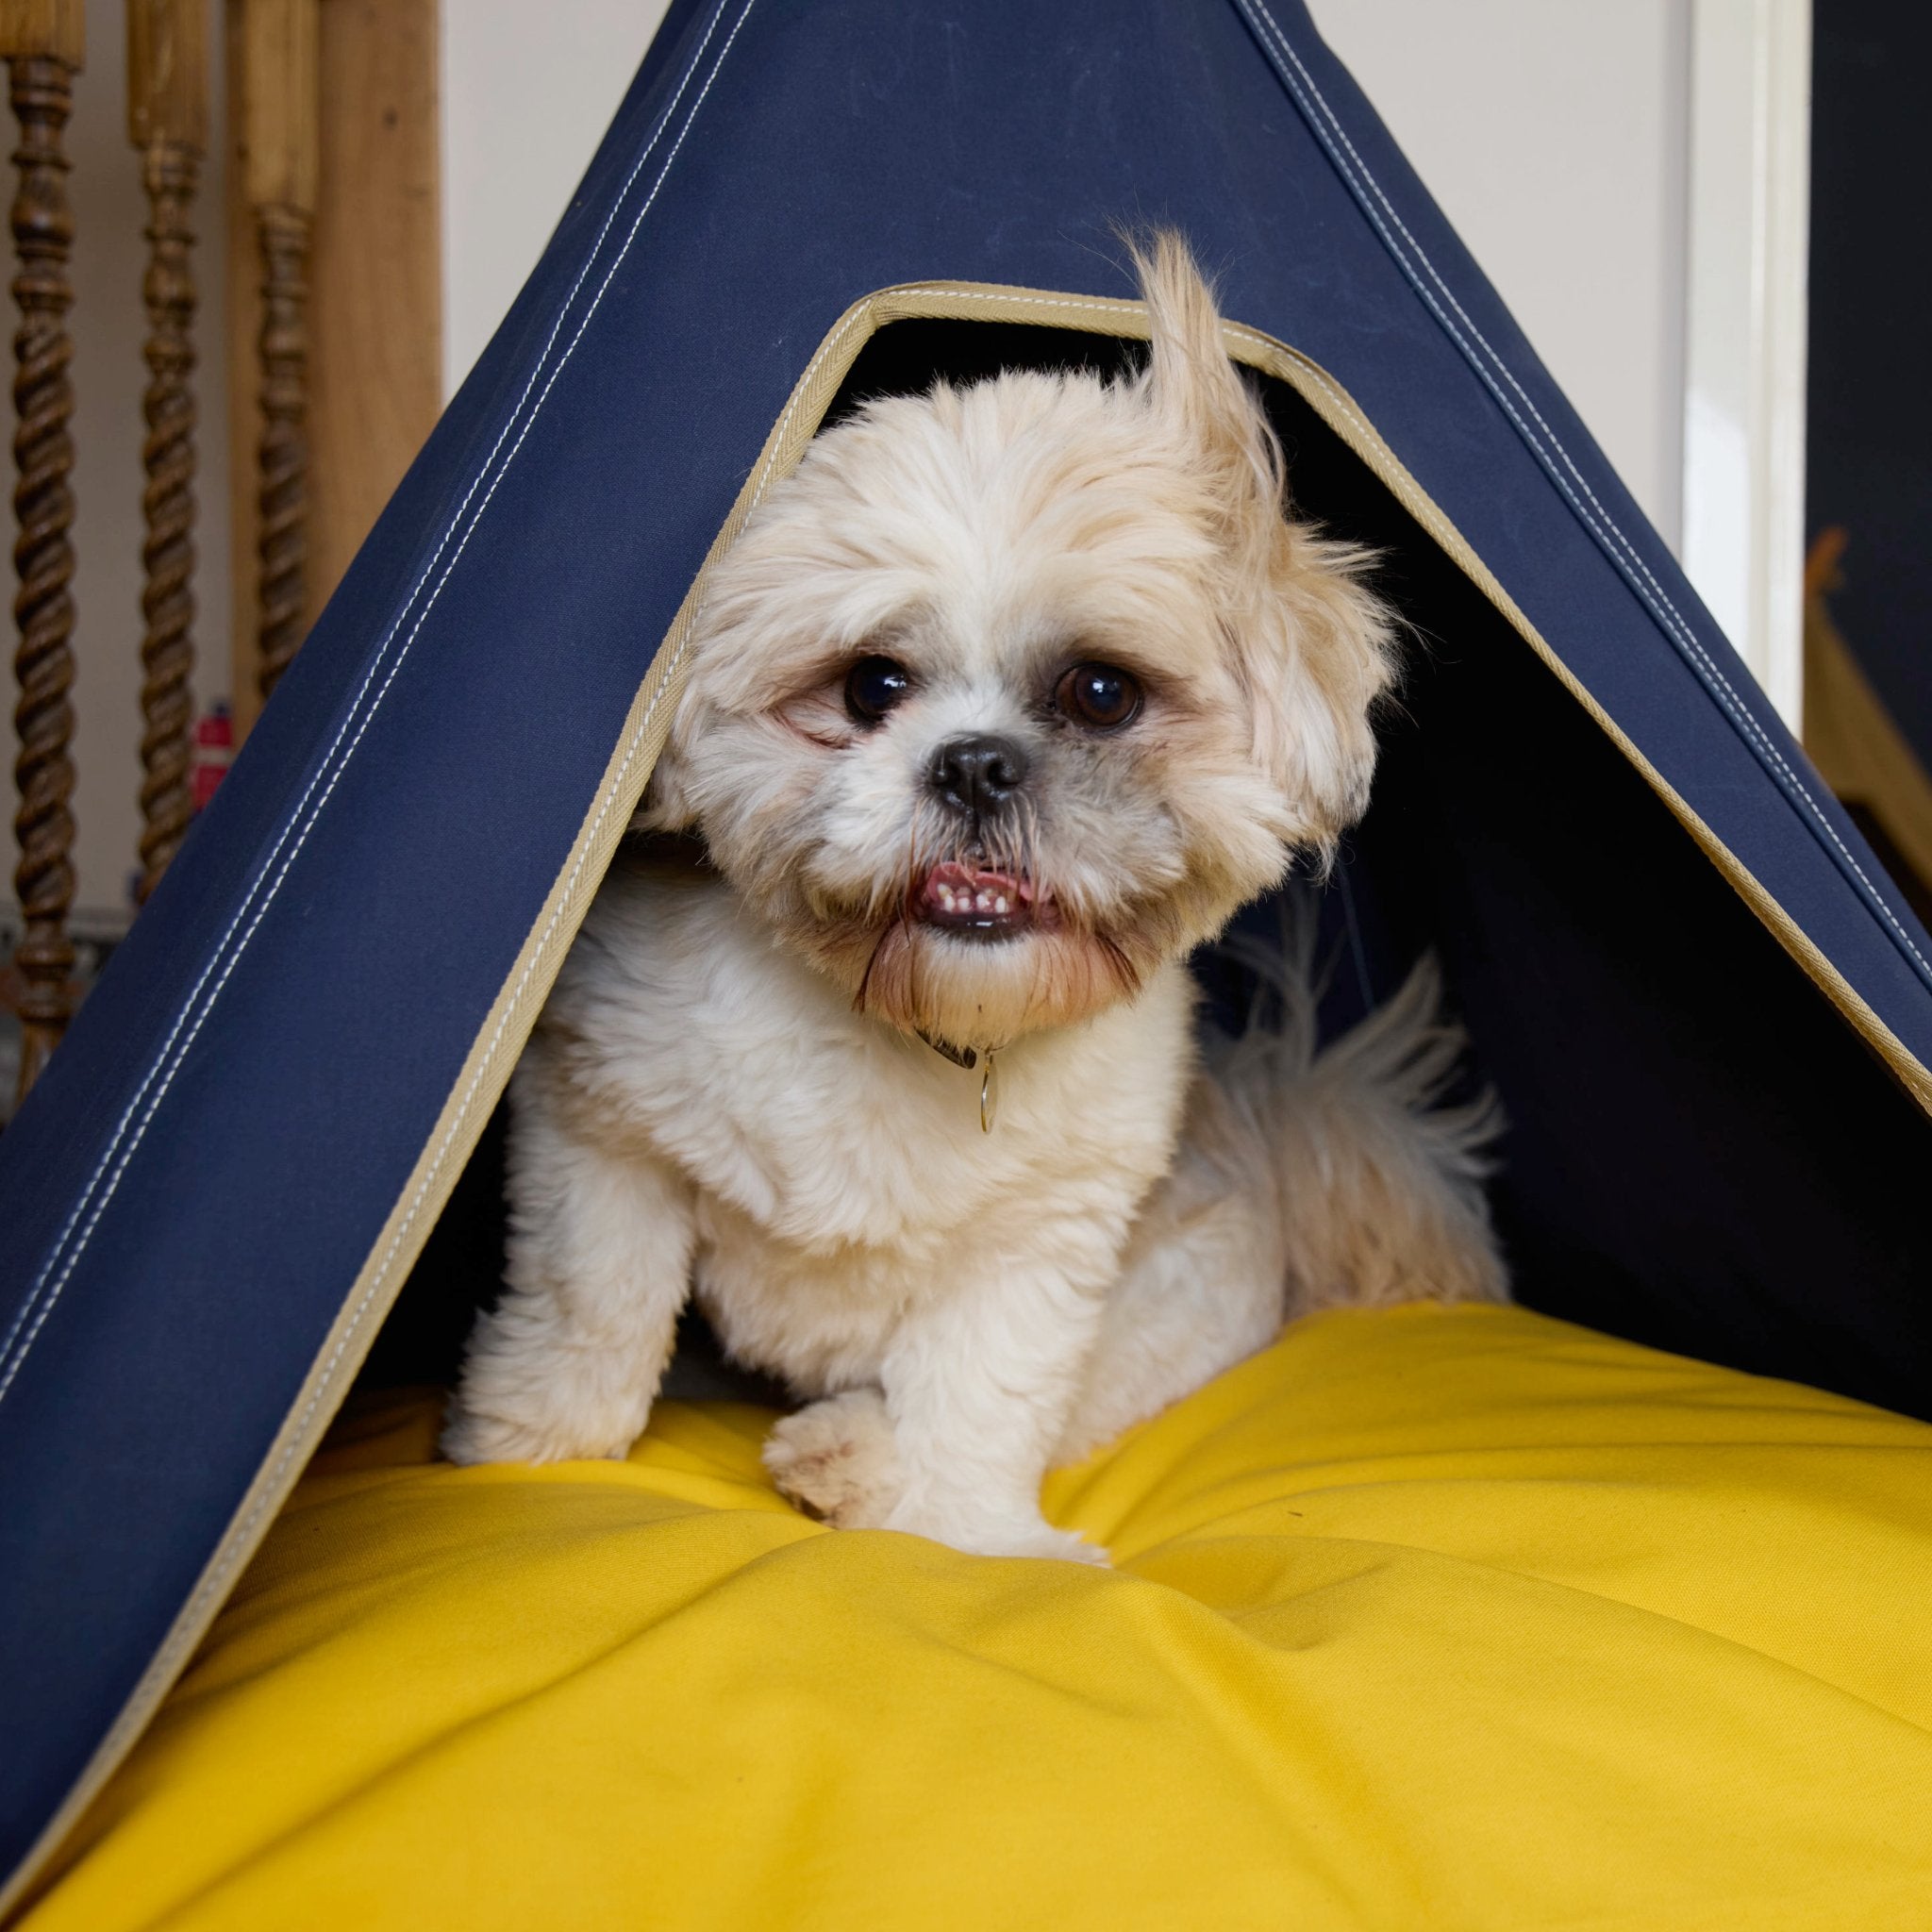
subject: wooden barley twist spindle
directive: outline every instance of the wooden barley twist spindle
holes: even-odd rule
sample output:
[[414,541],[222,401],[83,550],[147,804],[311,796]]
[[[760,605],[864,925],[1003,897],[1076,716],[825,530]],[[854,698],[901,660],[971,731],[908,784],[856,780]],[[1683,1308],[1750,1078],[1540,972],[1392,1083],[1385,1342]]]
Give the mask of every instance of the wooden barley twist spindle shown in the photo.
[[73,300],[67,269],[74,231],[61,136],[70,112],[72,75],[79,64],[78,14],[26,8],[26,32],[11,8],[0,17],[21,140],[13,158],[20,174],[10,219],[19,265],[11,286],[21,319],[15,338],[15,490],[19,701],[16,707],[19,858],[14,879],[24,924],[16,953],[23,1033],[20,1093],[31,1087],[72,1015],[74,948],[66,927],[74,891],[72,793],[73,546],[71,341],[65,322]]
[[196,467],[193,326],[197,298],[192,265],[193,207],[207,138],[208,70],[206,0],[126,0],[128,136],[141,157],[150,251],[142,286],[147,316],[143,516],[142,813],[140,896],[144,902],[181,842],[192,813],[190,780],[192,708],[189,681],[193,667],[194,480]]
[[261,322],[258,341],[261,432],[258,454],[258,675],[261,696],[267,699],[301,643],[307,621],[308,282],[309,253],[319,170],[319,16],[317,0],[242,0],[243,118],[248,204],[254,215],[261,262]]
[[258,591],[259,689],[266,700],[299,646],[304,633],[307,589],[308,387],[308,268],[310,225],[307,212],[278,204],[257,210],[263,266],[260,355],[262,433],[258,455]]
[[190,269],[190,215],[198,177],[198,158],[183,147],[157,143],[143,157],[143,179],[150,208],[150,258],[143,284],[150,330],[143,350],[150,375],[142,405],[147,435],[143,444],[144,491],[142,687],[141,896],[144,901],[178,847],[192,814],[190,785],[194,551],[193,543],[196,406],[191,384],[195,291]]

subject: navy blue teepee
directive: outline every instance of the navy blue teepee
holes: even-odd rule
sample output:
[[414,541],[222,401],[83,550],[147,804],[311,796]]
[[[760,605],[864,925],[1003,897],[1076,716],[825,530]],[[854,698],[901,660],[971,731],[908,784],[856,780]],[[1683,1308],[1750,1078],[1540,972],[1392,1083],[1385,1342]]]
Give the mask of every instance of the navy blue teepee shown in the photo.
[[1277,417],[1304,508],[1384,551],[1383,581],[1422,637],[1370,815],[1342,871],[1350,959],[1365,992],[1431,942],[1514,1124],[1497,1203],[1525,1300],[1641,1339],[1932,1413],[1932,1338],[1919,1310],[1932,1243],[1914,1189],[1932,1157],[1932,950],[1296,0],[678,0],[539,269],[383,516],[225,784],[0,1147],[0,1841],[20,1874],[131,1742],[222,1600],[373,1342],[464,1169],[662,737],[685,605],[709,551],[819,421],[858,393],[1023,361],[1118,363],[1138,326],[1111,225],[1171,222],[1209,265]]

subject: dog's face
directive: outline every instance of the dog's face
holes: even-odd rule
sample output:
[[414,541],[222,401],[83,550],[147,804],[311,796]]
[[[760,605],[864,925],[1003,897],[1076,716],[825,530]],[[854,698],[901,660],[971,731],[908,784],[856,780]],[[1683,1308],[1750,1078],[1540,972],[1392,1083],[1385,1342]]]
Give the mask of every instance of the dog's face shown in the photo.
[[1359,560],[1284,520],[1278,452],[1258,407],[1225,358],[1210,298],[1178,242],[1163,242],[1141,271],[1155,327],[1149,371],[1129,382],[1012,372],[974,387],[875,403],[817,440],[794,475],[774,490],[718,569],[692,641],[693,672],[643,813],[648,825],[698,828],[721,869],[771,927],[885,1021],[960,1044],[995,1045],[1034,1028],[1075,1021],[1133,991],[1149,970],[1215,933],[1240,905],[1278,880],[1294,847],[1324,853],[1365,803],[1374,755],[1367,711],[1391,676],[1385,613],[1353,578]]

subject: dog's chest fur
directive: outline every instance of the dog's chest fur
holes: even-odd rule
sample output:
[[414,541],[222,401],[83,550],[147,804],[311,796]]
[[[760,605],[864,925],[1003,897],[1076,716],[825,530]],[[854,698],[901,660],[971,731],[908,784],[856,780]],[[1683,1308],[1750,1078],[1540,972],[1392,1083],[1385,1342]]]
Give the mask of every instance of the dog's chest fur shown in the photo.
[[1163,968],[1138,997],[1076,1026],[1024,1038],[998,1054],[999,1108],[991,1133],[979,1125],[980,1074],[853,1009],[846,995],[774,943],[715,875],[622,864],[605,884],[553,995],[530,1070],[575,1116],[576,1132],[670,1165],[694,1188],[697,1218],[696,1292],[736,1356],[785,1374],[808,1393],[874,1377],[901,1314],[920,1298],[965,1291],[991,1273],[1060,1257],[1104,1285],[1143,1194],[1169,1166],[1192,1063],[1191,983],[1183,967]]

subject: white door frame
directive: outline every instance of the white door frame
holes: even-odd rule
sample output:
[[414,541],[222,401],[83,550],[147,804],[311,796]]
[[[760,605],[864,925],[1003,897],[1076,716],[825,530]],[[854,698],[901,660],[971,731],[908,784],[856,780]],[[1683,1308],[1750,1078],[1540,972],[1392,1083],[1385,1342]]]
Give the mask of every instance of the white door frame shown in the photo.
[[1688,575],[1787,723],[1796,731],[1802,724],[1807,305],[1809,196],[1811,0],[1691,0],[1690,187],[1682,560]]

